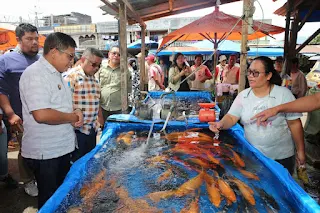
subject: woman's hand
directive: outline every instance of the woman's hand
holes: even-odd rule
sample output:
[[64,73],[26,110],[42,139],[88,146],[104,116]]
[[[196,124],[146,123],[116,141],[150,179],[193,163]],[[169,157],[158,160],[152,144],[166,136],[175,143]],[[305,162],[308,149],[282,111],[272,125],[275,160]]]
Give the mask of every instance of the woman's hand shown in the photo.
[[297,151],[296,158],[296,162],[298,167],[304,165],[305,165],[306,161],[305,151]]
[[219,132],[223,127],[222,123],[220,122],[209,122],[208,124],[210,125],[209,128],[212,132],[216,133],[220,133]]

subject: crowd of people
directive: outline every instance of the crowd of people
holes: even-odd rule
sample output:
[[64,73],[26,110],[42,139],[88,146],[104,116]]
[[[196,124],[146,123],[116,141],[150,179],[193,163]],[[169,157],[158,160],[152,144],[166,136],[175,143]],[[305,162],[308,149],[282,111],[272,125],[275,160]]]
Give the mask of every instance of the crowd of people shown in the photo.
[[[0,137],[0,181],[4,182],[10,187],[17,187],[17,182],[8,174],[7,143],[11,139],[12,135],[16,136],[21,148],[19,152],[19,165],[20,181],[24,183],[25,192],[31,196],[38,196],[38,208],[42,207],[62,183],[72,164],[95,147],[97,132],[104,124],[108,116],[121,113],[121,89],[120,55],[119,46],[110,47],[107,60],[99,49],[91,48],[86,49],[76,63],[74,62],[76,44],[71,36],[58,32],[48,35],[44,44],[43,55],[39,57],[38,36],[37,28],[29,24],[20,24],[16,29],[18,45],[14,51],[0,56],[0,116],[1,120]],[[283,61],[278,57],[275,64],[268,57],[257,57],[250,63],[247,73],[249,88],[239,93],[227,115],[218,122],[210,123],[210,129],[215,132],[231,127],[239,121],[243,124],[246,137],[250,143],[268,157],[280,162],[292,175],[296,161],[299,166],[306,164],[302,124],[300,120],[301,114],[296,112],[310,111],[320,107],[319,93],[314,97],[303,97],[307,89],[305,79],[298,67],[297,59],[293,60],[292,71],[290,75],[291,84],[285,84],[288,88],[281,86],[283,79],[290,79],[280,76]],[[213,82],[234,85],[239,83],[240,68],[235,55],[229,55],[228,64],[226,55],[221,55],[217,67],[213,71],[203,64],[203,55],[195,55],[194,65],[190,66],[182,53],[177,53],[169,68],[161,57],[157,62],[156,56],[151,54],[146,57],[147,82],[140,82],[138,67],[135,60],[128,60],[128,93],[131,93],[131,99],[136,100],[139,95],[138,89],[140,84],[146,84],[149,91],[160,91],[168,88],[175,91],[197,91],[208,90]]]

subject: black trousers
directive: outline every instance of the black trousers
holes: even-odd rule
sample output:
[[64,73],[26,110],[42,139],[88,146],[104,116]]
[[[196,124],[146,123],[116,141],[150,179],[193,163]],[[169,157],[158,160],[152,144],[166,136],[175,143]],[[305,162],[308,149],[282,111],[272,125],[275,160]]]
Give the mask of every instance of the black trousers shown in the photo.
[[89,135],[87,135],[77,130],[75,131],[77,139],[78,145],[78,149],[76,148],[74,152],[72,154],[72,161],[74,162],[95,148],[96,144],[96,139],[97,133],[94,128],[92,128]]
[[295,165],[295,157],[294,155],[291,157],[279,160],[276,160],[276,161],[284,166],[284,168],[286,168],[291,175],[293,174]]
[[40,160],[25,158],[24,159],[26,163],[34,173],[37,182],[38,192],[39,190],[38,197],[38,209],[40,209],[45,203],[54,193],[63,182],[70,168],[70,153],[65,155],[57,158],[44,160]]

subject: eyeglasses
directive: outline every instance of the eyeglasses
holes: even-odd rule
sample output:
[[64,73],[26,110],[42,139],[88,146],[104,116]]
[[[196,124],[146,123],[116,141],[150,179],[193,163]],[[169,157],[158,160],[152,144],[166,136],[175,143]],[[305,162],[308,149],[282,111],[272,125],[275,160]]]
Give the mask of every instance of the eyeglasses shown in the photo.
[[87,58],[86,58],[90,63],[93,68],[100,68],[101,67],[101,63],[96,63],[91,61]]
[[120,58],[120,53],[118,52],[112,52],[110,53],[114,56],[119,56]]
[[68,55],[70,61],[74,59],[75,55],[74,57],[74,54],[69,53],[59,49],[57,49],[58,51],[67,55]]
[[247,70],[246,74],[249,78],[250,75],[253,75],[253,77],[259,77],[260,73],[267,73],[265,72],[261,72],[252,70],[248,69],[250,70]]

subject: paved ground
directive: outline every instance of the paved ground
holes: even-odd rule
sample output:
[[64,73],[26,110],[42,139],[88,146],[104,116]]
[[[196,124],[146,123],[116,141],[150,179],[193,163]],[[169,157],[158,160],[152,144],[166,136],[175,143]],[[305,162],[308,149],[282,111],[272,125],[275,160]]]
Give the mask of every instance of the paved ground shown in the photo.
[[[33,213],[37,212],[37,198],[29,197],[31,196],[26,195],[22,186],[20,184],[20,187],[16,189],[13,190],[7,189],[3,186],[5,185],[0,185],[0,213]],[[19,173],[17,161],[18,151],[11,151],[8,153],[9,163],[9,173],[17,180],[19,180]],[[306,117],[306,113],[302,119],[303,124],[305,123]]]

